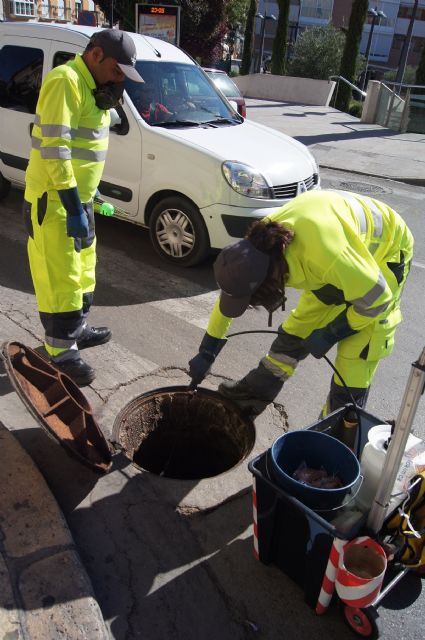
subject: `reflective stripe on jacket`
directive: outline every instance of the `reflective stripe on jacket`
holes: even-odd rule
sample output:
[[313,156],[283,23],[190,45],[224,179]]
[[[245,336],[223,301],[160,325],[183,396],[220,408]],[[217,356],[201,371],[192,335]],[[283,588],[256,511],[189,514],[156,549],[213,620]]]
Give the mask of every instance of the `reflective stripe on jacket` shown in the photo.
[[48,191],[66,189],[77,186],[82,202],[88,202],[94,195],[100,180],[104,166],[108,145],[110,117],[109,111],[101,110],[96,106],[93,91],[96,87],[95,81],[79,53],[75,59],[50,71],[43,82],[36,110],[36,114],[32,134],[32,148],[26,175],[26,185],[28,190],[36,195]]

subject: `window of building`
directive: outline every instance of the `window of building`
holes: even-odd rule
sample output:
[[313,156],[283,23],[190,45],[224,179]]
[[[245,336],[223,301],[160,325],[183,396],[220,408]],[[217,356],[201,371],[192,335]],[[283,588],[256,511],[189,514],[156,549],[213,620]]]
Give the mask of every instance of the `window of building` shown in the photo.
[[405,6],[401,5],[399,8],[398,15],[399,18],[410,18],[412,15],[413,6]]
[[43,64],[43,51],[35,48],[5,45],[0,51],[0,106],[4,108],[31,113],[35,113],[35,110],[41,85]]
[[49,18],[51,17],[50,12],[50,4],[49,0],[43,0],[43,1],[41,4],[41,17],[45,18]]
[[415,53],[419,53],[422,51],[423,39],[424,38],[419,38],[415,37],[417,38],[413,38],[413,50]]
[[399,50],[402,48],[402,44],[404,41],[404,36],[402,35],[395,35],[393,39],[393,49],[395,50]]
[[10,11],[11,15],[32,17],[36,15],[35,8],[35,3],[31,1],[27,0],[17,1],[19,0],[12,0],[10,3]]
[[78,19],[78,17],[81,11],[81,2],[77,0],[75,2],[75,18]]
[[57,19],[65,20],[65,4],[64,0],[57,0]]

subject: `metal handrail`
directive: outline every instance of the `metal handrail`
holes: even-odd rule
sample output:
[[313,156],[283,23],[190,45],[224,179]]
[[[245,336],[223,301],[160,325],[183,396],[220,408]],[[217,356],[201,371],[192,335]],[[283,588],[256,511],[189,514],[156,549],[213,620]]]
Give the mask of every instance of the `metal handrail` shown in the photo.
[[351,88],[356,91],[363,97],[365,98],[367,94],[366,92],[362,90],[357,86],[352,83],[342,76],[338,75],[333,75],[328,78],[328,80],[335,80],[342,81],[346,84]]

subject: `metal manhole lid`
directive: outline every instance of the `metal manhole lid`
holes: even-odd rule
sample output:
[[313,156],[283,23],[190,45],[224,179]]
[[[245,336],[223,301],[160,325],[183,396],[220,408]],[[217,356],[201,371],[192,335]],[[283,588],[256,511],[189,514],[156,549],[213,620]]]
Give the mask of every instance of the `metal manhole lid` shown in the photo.
[[1,351],[5,364],[5,369],[14,388],[28,410],[46,432],[71,454],[85,464],[96,470],[104,473],[109,471],[112,465],[112,454],[109,446],[94,418],[89,402],[76,384],[67,376],[59,371],[32,349],[17,341],[10,341],[2,344]]
[[349,181],[341,181],[336,188],[361,194],[377,195],[384,194],[391,194],[392,190],[388,188],[378,185],[365,182]]

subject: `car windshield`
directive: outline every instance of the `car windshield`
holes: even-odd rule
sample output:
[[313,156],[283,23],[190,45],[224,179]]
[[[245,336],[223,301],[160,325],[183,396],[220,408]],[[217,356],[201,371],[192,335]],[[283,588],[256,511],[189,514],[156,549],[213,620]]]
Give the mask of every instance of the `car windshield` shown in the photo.
[[214,72],[207,72],[209,77],[213,80],[214,83],[219,89],[226,97],[237,97],[241,95],[239,90],[235,83],[224,73]]
[[208,81],[203,72],[195,65],[180,63],[137,61],[136,66],[137,70],[144,80],[143,84],[126,80],[125,88],[135,107],[146,122],[153,126],[174,127],[183,126],[224,126],[240,124],[243,120],[234,113],[223,97],[217,92],[213,83]]

